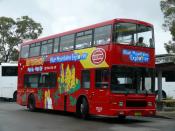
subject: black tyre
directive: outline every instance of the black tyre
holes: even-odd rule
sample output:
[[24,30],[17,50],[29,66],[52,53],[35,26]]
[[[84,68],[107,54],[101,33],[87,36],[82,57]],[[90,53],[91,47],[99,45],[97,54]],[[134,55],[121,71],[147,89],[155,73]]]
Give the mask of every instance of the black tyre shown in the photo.
[[[166,93],[163,89],[162,91],[162,99],[166,99],[167,97]],[[154,93],[156,93],[156,101],[158,98],[158,90]]]
[[120,115],[119,114],[118,119],[123,120],[127,117],[123,115]]
[[33,95],[30,95],[28,99],[28,109],[33,112],[34,111],[36,110],[35,103],[35,99]]
[[165,98],[166,100],[167,96],[165,91],[162,91],[162,96],[164,100]]
[[17,100],[17,91],[15,91],[13,95],[13,101],[16,102]]
[[77,107],[77,111],[76,112],[78,117],[83,119],[87,119],[89,114],[89,108],[87,100],[84,98],[82,98],[78,103]]

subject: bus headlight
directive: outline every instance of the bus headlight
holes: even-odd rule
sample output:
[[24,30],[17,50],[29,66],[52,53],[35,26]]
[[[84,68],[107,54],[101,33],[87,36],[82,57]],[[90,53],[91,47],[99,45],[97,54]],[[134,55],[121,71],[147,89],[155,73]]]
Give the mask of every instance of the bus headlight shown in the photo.
[[148,102],[148,106],[152,106],[153,105],[152,102]]
[[120,108],[121,107],[123,106],[123,102],[121,100],[119,103]]

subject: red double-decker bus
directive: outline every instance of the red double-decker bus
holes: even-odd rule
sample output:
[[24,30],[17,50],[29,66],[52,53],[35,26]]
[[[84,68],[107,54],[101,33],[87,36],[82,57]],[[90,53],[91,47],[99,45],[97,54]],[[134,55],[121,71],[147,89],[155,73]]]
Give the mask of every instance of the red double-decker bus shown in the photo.
[[32,111],[38,108],[44,109],[61,110],[61,111],[74,112],[80,117],[85,118],[89,115],[94,115],[117,116],[123,118],[126,116],[151,116],[155,115],[155,96],[154,92],[155,80],[154,76],[155,60],[154,37],[153,25],[142,21],[127,19],[114,19],[109,21],[104,22],[85,27],[62,33],[34,40],[21,44],[20,58],[19,58],[17,103],[21,105],[26,106]]

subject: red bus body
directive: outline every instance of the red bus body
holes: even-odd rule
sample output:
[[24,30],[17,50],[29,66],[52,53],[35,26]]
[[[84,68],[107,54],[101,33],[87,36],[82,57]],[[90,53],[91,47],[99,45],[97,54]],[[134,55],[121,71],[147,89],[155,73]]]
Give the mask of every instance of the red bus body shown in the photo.
[[[18,67],[18,88],[17,103],[24,106],[28,106],[28,101],[31,94],[34,96],[36,108],[58,110],[70,112],[76,112],[77,108],[77,104],[79,100],[83,97],[87,100],[88,104],[88,114],[96,115],[117,116],[152,116],[156,114],[155,105],[155,97],[154,93],[115,93],[111,91],[110,84],[105,87],[97,88],[95,81],[97,76],[95,74],[98,69],[110,69],[114,66],[112,65],[139,68],[147,68],[154,69],[155,65],[155,52],[154,48],[148,48],[144,47],[132,46],[120,43],[116,43],[111,40],[108,44],[96,46],[80,49],[69,51],[55,53],[33,57],[27,58],[19,58]],[[56,72],[56,87],[48,88],[41,85],[41,87],[37,85],[39,88],[34,88],[35,85],[32,85],[33,88],[28,87],[24,84],[25,82],[25,75],[29,75],[41,73],[46,73],[50,72]],[[68,34],[80,32],[86,30],[111,24],[113,28],[114,23],[125,22],[134,23],[148,26],[152,27],[152,25],[145,22],[141,21],[126,19],[115,19],[109,21],[97,24],[90,26],[67,32],[43,38],[24,43],[21,46],[29,45],[54,38],[63,36]],[[137,54],[141,53],[145,53],[149,56],[149,60],[136,62],[131,58],[133,57],[129,55],[133,53],[133,52]],[[87,69],[90,73],[90,82],[83,85],[90,86],[88,89],[83,87],[82,72]],[[146,103],[145,106],[141,103]],[[110,79],[108,82],[110,83]]]

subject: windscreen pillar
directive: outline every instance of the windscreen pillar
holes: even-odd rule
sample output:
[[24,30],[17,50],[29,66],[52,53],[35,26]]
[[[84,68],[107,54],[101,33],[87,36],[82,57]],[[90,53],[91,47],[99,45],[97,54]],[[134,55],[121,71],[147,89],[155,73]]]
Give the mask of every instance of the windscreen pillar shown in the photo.
[[162,99],[162,71],[160,70],[158,70],[158,82],[157,80],[158,84],[158,101],[160,102]]

